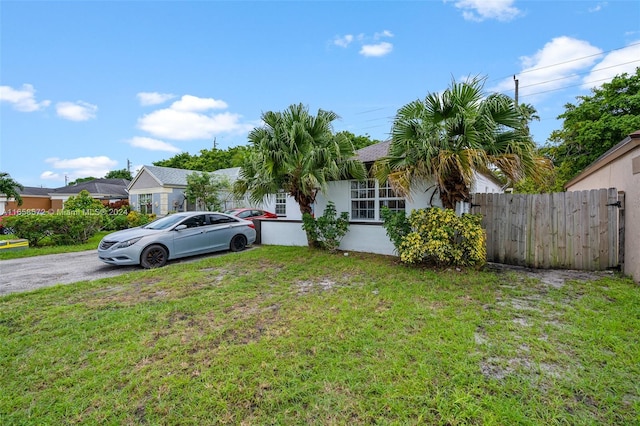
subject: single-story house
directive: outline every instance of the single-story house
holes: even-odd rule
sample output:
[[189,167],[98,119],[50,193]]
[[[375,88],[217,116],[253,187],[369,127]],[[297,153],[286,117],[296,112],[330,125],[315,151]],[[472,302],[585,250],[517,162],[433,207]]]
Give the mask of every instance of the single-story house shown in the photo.
[[640,282],[640,229],[640,129],[629,135],[619,143],[606,152],[565,185],[566,191],[575,191],[608,188],[614,188],[625,193],[624,218],[625,229],[624,236],[624,273],[632,277],[636,282]]
[[[388,183],[380,184],[374,177],[362,182],[353,180],[330,182],[326,192],[317,196],[314,212],[316,216],[321,215],[329,200],[334,202],[337,212],[348,212],[351,222],[381,222],[380,213],[384,205],[393,210],[409,213],[413,209],[427,208],[433,206],[442,207],[442,203],[432,182],[416,183],[411,190],[411,196],[406,198],[397,196]],[[263,208],[275,212],[279,215],[293,220],[301,220],[301,215],[298,204],[290,197],[286,197],[282,194],[278,194],[265,200]],[[370,170],[375,161],[387,155],[391,141],[385,141],[361,149],[355,152],[357,157]],[[476,173],[471,192],[494,193],[500,193],[504,192],[500,183],[489,177],[482,174]],[[464,210],[464,205],[459,207]],[[287,214],[282,214],[283,209]]]
[[[144,165],[128,186],[129,202],[132,209],[144,213],[155,214],[161,217],[172,212],[195,210],[195,206],[189,203],[184,195],[187,187],[187,176],[194,173],[199,173],[198,171],[157,166],[150,166]],[[211,173],[228,178],[232,183],[237,179],[240,168],[221,169]],[[237,201],[229,200],[224,208],[232,208],[237,206]]]
[[129,199],[128,198],[127,188],[129,181],[125,179],[96,179],[94,180],[57,188],[25,187],[18,191],[23,201],[22,205],[18,206],[17,202],[13,199],[8,200],[4,194],[0,194],[0,214],[17,209],[24,210],[34,210],[39,212],[52,211],[57,211],[62,209],[65,201],[71,196],[76,196],[83,190],[88,191],[92,197],[101,201],[106,204]]
[[[442,207],[441,201],[432,182],[417,182],[412,186],[410,197],[399,197],[388,183],[379,183],[374,177],[365,181],[349,180],[330,182],[326,191],[317,196],[314,211],[316,217],[322,214],[329,201],[334,202],[337,213],[348,212],[350,221],[349,231],[342,241],[340,248],[346,250],[369,252],[384,254],[393,254],[395,249],[387,236],[382,224],[381,213],[383,205],[394,211],[401,211],[409,214],[411,210],[432,207]],[[301,214],[298,206],[291,198],[280,196],[281,203],[286,203],[286,220],[271,221],[261,224],[262,244],[287,245],[307,245],[306,234],[300,229]],[[370,169],[375,161],[387,155],[391,141],[386,141],[366,147],[356,151],[357,158]],[[477,173],[471,192],[481,192],[500,193],[504,192],[500,183],[487,176]],[[263,205],[266,210],[277,210],[279,206],[277,197],[268,197]],[[460,211],[468,211],[468,207],[460,206]]]

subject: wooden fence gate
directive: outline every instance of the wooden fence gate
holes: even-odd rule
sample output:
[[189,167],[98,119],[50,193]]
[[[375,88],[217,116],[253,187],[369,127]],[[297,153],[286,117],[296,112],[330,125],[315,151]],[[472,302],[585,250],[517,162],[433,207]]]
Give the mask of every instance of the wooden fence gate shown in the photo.
[[614,188],[595,190],[545,194],[472,194],[471,213],[483,214],[482,225],[487,235],[487,261],[538,268],[556,268],[586,270],[601,270],[620,267],[624,260],[624,192],[619,192]]

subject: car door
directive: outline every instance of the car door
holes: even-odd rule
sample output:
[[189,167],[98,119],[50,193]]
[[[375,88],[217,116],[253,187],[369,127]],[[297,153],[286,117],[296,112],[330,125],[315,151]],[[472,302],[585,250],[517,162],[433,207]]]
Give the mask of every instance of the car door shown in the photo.
[[208,214],[208,235],[210,235],[211,245],[212,250],[225,250],[229,248],[231,239],[235,235],[236,231],[233,225],[239,222],[228,216],[212,213],[214,214]]
[[175,231],[174,238],[174,252],[171,258],[183,257],[205,253],[211,250],[211,239],[207,232],[207,220],[206,215],[203,214],[190,217],[181,222],[180,225],[186,225],[186,228]]

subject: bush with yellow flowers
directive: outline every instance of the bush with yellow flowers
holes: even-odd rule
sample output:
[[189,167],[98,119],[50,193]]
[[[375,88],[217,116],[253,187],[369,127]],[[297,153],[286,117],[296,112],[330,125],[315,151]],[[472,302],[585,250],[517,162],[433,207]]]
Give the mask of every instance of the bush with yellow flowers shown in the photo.
[[[440,267],[448,266],[481,267],[486,261],[486,239],[484,231],[481,226],[481,215],[464,214],[458,217],[453,210],[433,207],[425,209],[413,210],[404,225],[408,231],[400,232],[401,237],[393,241],[402,262],[409,264],[432,264]],[[388,234],[394,232],[393,228],[403,222],[394,217],[392,221],[385,221],[385,226]],[[408,221],[408,229],[406,225]]]

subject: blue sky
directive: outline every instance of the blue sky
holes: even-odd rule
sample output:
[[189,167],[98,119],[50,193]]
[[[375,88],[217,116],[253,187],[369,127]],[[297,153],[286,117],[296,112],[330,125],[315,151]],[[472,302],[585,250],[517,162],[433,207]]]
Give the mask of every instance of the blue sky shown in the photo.
[[182,152],[195,154],[216,144],[221,149],[246,144],[247,133],[260,123],[261,112],[283,110],[293,103],[305,103],[314,114],[320,108],[334,111],[341,117],[334,128],[382,140],[388,137],[395,112],[408,102],[447,88],[452,81],[478,75],[486,78],[485,91],[514,95],[514,74],[519,81],[519,101],[533,105],[542,119],[531,126],[534,138],[541,146],[561,124],[556,118],[578,96],[624,72],[632,73],[640,64],[640,1],[527,1],[505,0],[388,1],[9,1],[0,1],[0,168],[25,186],[58,187],[81,176],[101,177],[110,170],[126,168],[128,159],[134,169]]

